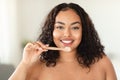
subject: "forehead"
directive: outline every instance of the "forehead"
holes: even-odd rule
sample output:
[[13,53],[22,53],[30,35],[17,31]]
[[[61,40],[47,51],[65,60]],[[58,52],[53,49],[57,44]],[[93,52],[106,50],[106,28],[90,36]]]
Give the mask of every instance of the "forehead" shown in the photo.
[[61,20],[59,21],[76,21],[74,20],[79,21],[81,21],[80,17],[75,11],[71,9],[66,9],[68,10],[61,11],[58,13],[55,20],[57,21]]

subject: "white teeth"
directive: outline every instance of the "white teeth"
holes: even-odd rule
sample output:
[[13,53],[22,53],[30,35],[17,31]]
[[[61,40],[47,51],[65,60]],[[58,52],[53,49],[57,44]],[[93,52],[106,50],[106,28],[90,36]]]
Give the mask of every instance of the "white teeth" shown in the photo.
[[63,43],[71,43],[73,41],[64,41],[62,40]]

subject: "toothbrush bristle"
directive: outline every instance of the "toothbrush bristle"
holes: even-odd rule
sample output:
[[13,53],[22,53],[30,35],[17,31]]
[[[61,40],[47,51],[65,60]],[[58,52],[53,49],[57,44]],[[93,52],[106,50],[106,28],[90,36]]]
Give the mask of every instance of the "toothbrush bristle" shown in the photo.
[[64,51],[69,52],[71,51],[71,48],[70,47],[66,47],[65,46]]

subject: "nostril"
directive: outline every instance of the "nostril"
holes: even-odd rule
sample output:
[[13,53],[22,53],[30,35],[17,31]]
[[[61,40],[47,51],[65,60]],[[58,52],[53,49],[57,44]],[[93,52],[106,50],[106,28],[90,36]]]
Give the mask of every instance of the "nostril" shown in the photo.
[[71,35],[67,33],[67,35],[65,32],[64,37],[70,37]]
[[71,35],[71,34],[70,30],[66,30],[64,33],[65,38],[66,37],[70,37]]

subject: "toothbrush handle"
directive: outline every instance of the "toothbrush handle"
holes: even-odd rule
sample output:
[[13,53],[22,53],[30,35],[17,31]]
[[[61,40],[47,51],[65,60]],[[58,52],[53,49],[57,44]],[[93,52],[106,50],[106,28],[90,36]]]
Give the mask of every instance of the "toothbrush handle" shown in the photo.
[[49,50],[63,50],[63,48],[51,47],[46,48]]

